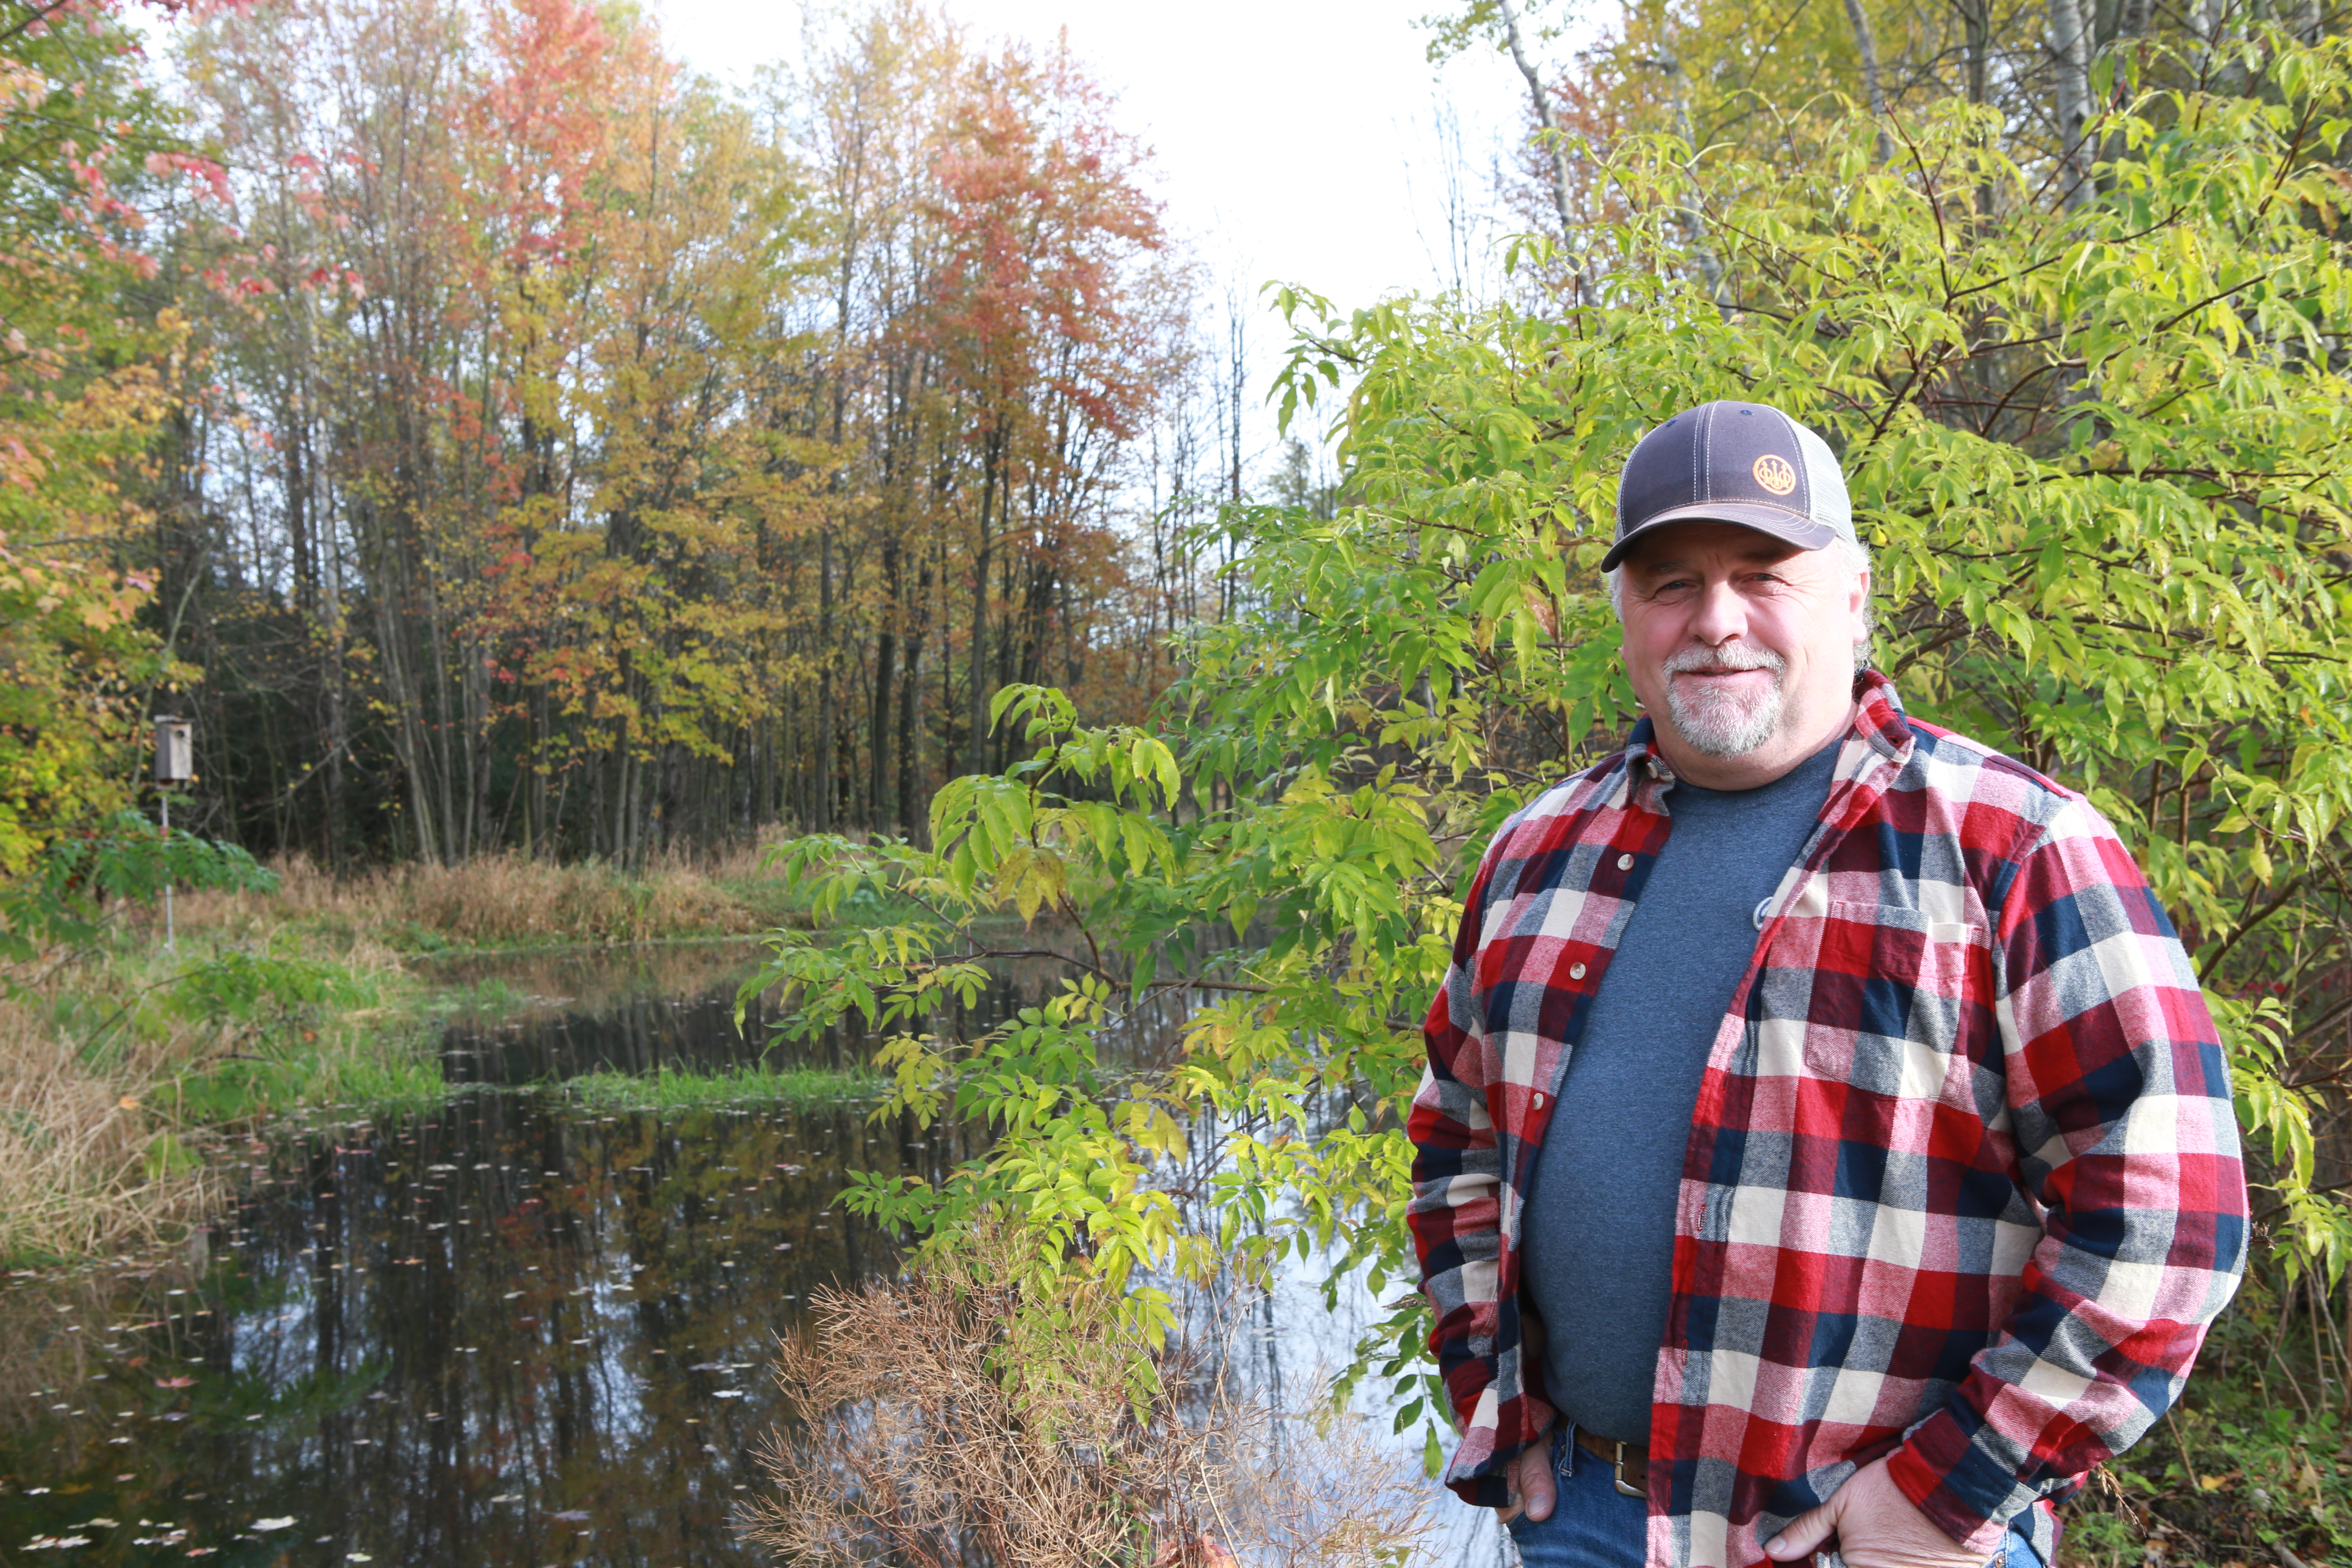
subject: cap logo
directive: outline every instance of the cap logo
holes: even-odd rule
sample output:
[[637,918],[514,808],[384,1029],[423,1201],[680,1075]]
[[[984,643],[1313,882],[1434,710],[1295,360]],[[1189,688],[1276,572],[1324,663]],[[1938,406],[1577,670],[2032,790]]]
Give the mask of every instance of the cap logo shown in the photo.
[[1752,467],[1753,477],[1764,489],[1776,496],[1786,496],[1795,489],[1799,477],[1790,463],[1780,455],[1768,453],[1757,458]]

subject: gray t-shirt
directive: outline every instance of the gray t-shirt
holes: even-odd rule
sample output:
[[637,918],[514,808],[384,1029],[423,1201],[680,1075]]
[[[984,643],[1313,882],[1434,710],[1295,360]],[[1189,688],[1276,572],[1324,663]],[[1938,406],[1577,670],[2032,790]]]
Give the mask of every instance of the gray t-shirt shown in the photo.
[[1758,940],[1754,915],[1802,851],[1826,798],[1839,748],[1835,742],[1776,782],[1754,790],[1721,793],[1678,781],[1664,797],[1673,823],[1591,1007],[1583,1039],[1573,1050],[1531,1175],[1521,1227],[1523,1292],[1547,1331],[1544,1362],[1547,1393],[1572,1421],[1601,1437],[1647,1443],[1655,1365],[1669,1302],[1675,1201],[1700,1079],[1716,1032]]

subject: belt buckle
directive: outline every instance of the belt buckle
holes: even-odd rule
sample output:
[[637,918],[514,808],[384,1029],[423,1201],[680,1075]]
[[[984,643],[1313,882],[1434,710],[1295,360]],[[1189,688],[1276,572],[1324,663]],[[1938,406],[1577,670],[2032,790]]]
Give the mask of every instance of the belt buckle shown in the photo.
[[1624,1497],[1646,1499],[1647,1495],[1645,1490],[1629,1486],[1624,1479],[1622,1469],[1626,1444],[1622,1440],[1612,1439],[1615,1454],[1612,1461],[1613,1484],[1617,1494]]

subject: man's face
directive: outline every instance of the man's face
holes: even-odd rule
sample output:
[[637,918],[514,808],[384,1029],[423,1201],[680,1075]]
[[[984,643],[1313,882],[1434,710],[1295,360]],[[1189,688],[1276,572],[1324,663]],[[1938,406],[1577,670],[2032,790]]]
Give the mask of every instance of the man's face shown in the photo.
[[1634,689],[1656,725],[1662,747],[1677,773],[1706,787],[1749,788],[1772,781],[1822,747],[1851,721],[1854,644],[1869,584],[1833,550],[1802,551],[1762,532],[1731,524],[1694,521],[1668,525],[1643,535],[1622,561],[1623,655]]

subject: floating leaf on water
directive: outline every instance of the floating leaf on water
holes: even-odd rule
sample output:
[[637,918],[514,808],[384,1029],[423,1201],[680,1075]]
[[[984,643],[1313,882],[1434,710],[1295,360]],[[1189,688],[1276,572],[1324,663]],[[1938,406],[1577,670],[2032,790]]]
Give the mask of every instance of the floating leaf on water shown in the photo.
[[495,1495],[488,1499],[488,1502],[497,1503],[513,1502],[520,1500],[520,1494],[506,1493]]
[[297,1521],[292,1516],[256,1520],[250,1526],[252,1530],[259,1531],[268,1531],[281,1530],[292,1527]]
[[554,1521],[571,1522],[580,1522],[589,1521],[590,1515],[587,1511],[572,1510],[554,1512],[548,1517]]
[[713,1392],[712,1397],[729,1399],[744,1397],[745,1391],[739,1389],[723,1389]]
[[155,1379],[155,1385],[160,1388],[173,1389],[189,1387],[194,1385],[197,1380],[193,1377],[184,1375],[167,1379]]

